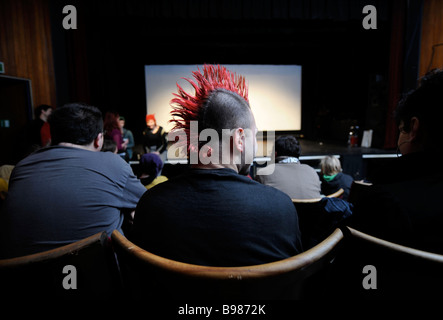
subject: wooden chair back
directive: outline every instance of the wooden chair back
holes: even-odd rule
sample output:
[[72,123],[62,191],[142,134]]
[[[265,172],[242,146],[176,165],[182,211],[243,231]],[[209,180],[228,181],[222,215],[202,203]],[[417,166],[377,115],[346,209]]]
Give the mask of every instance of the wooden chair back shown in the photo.
[[351,185],[350,191],[348,199],[349,202],[355,204],[356,204],[362,195],[363,197],[365,193],[372,184],[373,183],[368,183],[366,182],[354,180],[352,184]]
[[345,238],[344,247],[335,261],[334,279],[338,282],[334,285],[343,291],[338,294],[345,299],[443,299],[443,294],[441,289],[443,285],[443,255],[428,252],[393,243],[367,234],[348,227],[344,230]]
[[[299,225],[302,237],[302,242],[305,249],[309,249],[317,244],[330,234],[338,225],[334,222],[340,219],[339,215],[343,212],[326,212],[325,205],[322,201],[323,198],[317,198],[313,199],[291,199],[297,211],[299,221]],[[331,199],[338,199],[345,192],[341,187],[338,191],[325,197]],[[340,199],[339,201],[345,201]]]
[[308,278],[313,276],[328,266],[334,257],[337,248],[344,236],[338,228],[326,239],[316,247],[297,255],[280,261],[259,265],[235,267],[212,267],[196,265],[170,260],[151,253],[137,246],[122,235],[118,231],[114,231],[112,235],[113,245],[120,265],[125,286],[129,293],[134,297],[168,298],[225,299],[278,299],[301,298],[303,291],[303,285]]
[[6,299],[20,298],[39,299],[100,299],[115,298],[121,293],[122,285],[115,256],[109,243],[109,238],[105,231],[81,240],[52,250],[20,257],[0,260],[0,289]]

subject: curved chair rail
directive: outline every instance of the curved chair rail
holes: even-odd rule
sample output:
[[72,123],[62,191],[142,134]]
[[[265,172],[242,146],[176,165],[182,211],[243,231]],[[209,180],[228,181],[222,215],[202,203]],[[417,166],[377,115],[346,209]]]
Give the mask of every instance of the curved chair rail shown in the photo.
[[50,250],[38,253],[12,258],[4,259],[0,260],[0,270],[7,268],[15,268],[32,264],[39,263],[43,261],[50,260],[54,260],[61,257],[65,256],[69,254],[75,255],[78,251],[96,243],[101,241],[105,241],[107,237],[106,233],[101,232],[96,234],[80,240],[73,243],[69,244]]
[[172,260],[153,254],[137,246],[117,231],[112,232],[112,238],[114,246],[118,245],[128,254],[134,256],[139,260],[148,265],[153,265],[159,268],[175,273],[186,274],[186,276],[202,278],[221,279],[225,280],[230,279],[237,280],[262,278],[286,273],[293,270],[302,269],[320,260],[333,250],[343,238],[342,230],[336,229],[330,236],[316,246],[304,252],[289,258],[274,262],[259,265],[235,267],[221,267],[203,266],[190,264]]
[[430,261],[439,263],[443,263],[443,255],[438,254],[416,249],[398,244],[375,237],[362,232],[357,230],[350,227],[346,227],[350,232],[352,236],[367,242],[398,252],[413,256]]

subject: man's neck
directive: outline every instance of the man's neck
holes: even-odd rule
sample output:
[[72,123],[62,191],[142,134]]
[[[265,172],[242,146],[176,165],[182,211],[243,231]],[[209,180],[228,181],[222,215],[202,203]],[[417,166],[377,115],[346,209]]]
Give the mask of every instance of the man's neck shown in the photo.
[[92,143],[88,145],[81,145],[70,143],[62,142],[57,145],[62,146],[75,148],[92,151],[100,151],[95,148],[94,149],[94,144]]
[[209,163],[211,164],[195,164],[191,165],[192,168],[199,169],[208,169],[206,170],[213,169],[221,169],[226,168],[231,169],[238,173],[239,171],[237,166],[233,164],[215,164]]

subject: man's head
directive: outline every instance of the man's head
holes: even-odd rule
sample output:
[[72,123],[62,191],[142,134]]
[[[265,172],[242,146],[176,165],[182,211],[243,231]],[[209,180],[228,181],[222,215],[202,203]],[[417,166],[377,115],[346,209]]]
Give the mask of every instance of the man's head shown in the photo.
[[402,154],[406,154],[419,151],[443,152],[443,143],[440,125],[443,114],[443,70],[434,70],[422,78],[418,87],[414,90],[408,93],[399,103],[395,113],[396,122],[400,132],[398,142],[398,148]]
[[301,153],[301,147],[299,142],[295,137],[291,136],[281,136],[276,139],[275,144],[275,153],[276,157],[280,157],[284,156],[289,157],[294,157],[299,158]]
[[119,119],[119,125],[120,129],[124,128],[125,124],[125,118],[122,116],[120,116]]
[[220,164],[232,164],[236,166],[238,171],[242,173],[247,173],[256,149],[256,124],[248,102],[248,91],[243,77],[230,72],[225,68],[220,66],[204,65],[202,74],[199,70],[193,73],[196,82],[190,79],[186,79],[195,88],[195,95],[188,94],[178,85],[178,94],[173,94],[177,97],[171,101],[174,105],[172,110],[174,129],[183,129],[187,136],[187,149],[189,153],[198,152],[200,162],[205,164],[205,157],[211,158]]
[[103,142],[103,124],[102,113],[95,107],[77,103],[71,103],[58,108],[51,114],[48,121],[50,125],[51,136],[53,145],[64,143],[80,146],[89,147],[97,151],[101,150]]
[[39,105],[34,111],[36,120],[38,118],[46,122],[48,118],[52,111],[52,107],[48,105],[42,104],[44,105]]

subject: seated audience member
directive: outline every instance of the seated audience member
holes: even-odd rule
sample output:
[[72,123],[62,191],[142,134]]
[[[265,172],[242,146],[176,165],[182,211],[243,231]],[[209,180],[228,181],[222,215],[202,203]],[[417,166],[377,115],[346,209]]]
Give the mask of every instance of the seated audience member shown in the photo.
[[322,194],[327,195],[331,194],[338,191],[341,187],[344,191],[343,195],[341,198],[347,201],[351,186],[354,179],[349,175],[342,172],[342,169],[339,158],[332,156],[327,156],[320,161],[321,170],[320,174],[321,186]]
[[4,165],[0,166],[0,178],[2,178],[6,180],[7,181],[9,181],[11,174],[14,168],[14,165]]
[[115,154],[119,153],[118,152],[117,143],[112,139],[108,138],[104,138],[103,146],[101,150],[103,152],[111,152]]
[[441,158],[443,151],[443,139],[440,127],[443,116],[443,72],[439,70],[431,73],[422,78],[418,87],[407,95],[400,101],[395,113],[396,121],[399,129],[398,148],[402,155],[372,179],[373,184],[364,195],[359,197],[359,201],[355,203],[355,207],[351,225],[362,231],[387,240],[420,249],[443,254],[443,209],[440,199],[443,188],[443,174],[435,164],[434,159]]
[[293,199],[312,199],[321,197],[321,183],[318,175],[314,168],[308,165],[300,163],[299,159],[301,152],[301,147],[297,139],[292,136],[279,136],[275,142],[275,165],[274,172],[269,175],[264,175],[260,174],[267,168],[258,169],[256,179],[263,184],[276,188],[284,192]]
[[[188,79],[194,86],[195,95],[185,92],[179,85],[177,97],[172,100],[174,129],[183,129],[189,155],[190,169],[182,175],[171,179],[152,188],[141,198],[136,210],[133,231],[133,241],[149,251],[161,256],[180,261],[202,265],[215,266],[239,266],[261,264],[286,258],[302,252],[297,213],[289,197],[278,190],[261,184],[247,177],[257,145],[256,136],[257,130],[254,117],[249,104],[245,79],[219,66],[205,65],[202,71],[193,72],[195,81]],[[203,130],[211,135],[210,139],[203,138]],[[199,137],[210,142],[199,141]]]
[[146,127],[143,132],[143,145],[145,153],[154,152],[161,155],[167,150],[167,134],[163,127],[157,124],[156,119],[154,114],[147,114],[146,117]]
[[142,184],[148,189],[149,189],[160,183],[164,182],[168,180],[166,176],[159,175],[163,167],[163,163],[159,155],[152,153],[148,153],[141,156],[140,162],[140,170],[141,174],[140,174],[139,178]]
[[142,133],[143,135],[143,148],[146,153],[155,153],[159,155],[163,162],[165,162],[167,157],[167,150],[168,144],[167,137],[167,133],[162,126],[158,125],[154,114],[147,114],[146,117],[146,127]]
[[101,111],[94,107],[73,103],[56,109],[49,118],[53,146],[41,149],[19,162],[13,170],[9,184],[8,196],[5,201],[0,223],[0,252],[3,257],[15,257],[43,251],[74,242],[100,232],[105,231],[111,234],[114,229],[120,230],[124,218],[122,210],[134,211],[139,199],[146,190],[134,175],[130,166],[117,155],[107,152],[100,152],[103,142],[103,123]]

